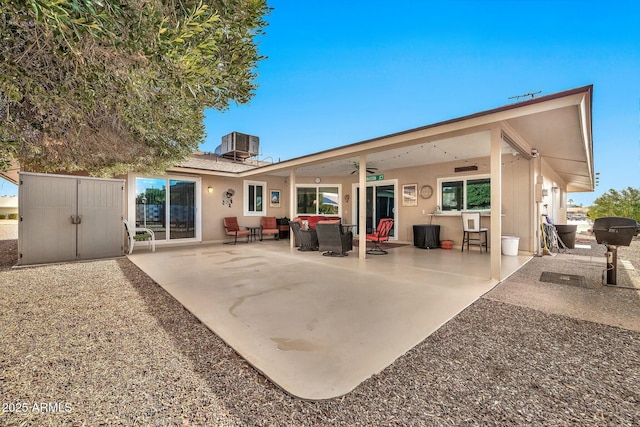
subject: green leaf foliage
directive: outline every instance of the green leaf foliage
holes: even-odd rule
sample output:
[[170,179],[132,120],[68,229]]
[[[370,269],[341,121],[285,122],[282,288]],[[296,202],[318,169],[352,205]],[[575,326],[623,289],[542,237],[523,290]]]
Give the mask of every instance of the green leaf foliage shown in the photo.
[[640,222],[640,189],[629,187],[621,191],[611,189],[606,193],[596,199],[590,208],[587,214],[589,218],[594,219],[601,217],[615,216],[632,218]]
[[84,170],[94,175],[111,175],[132,170],[144,172],[161,171],[187,157],[204,138],[203,116],[205,107],[224,110],[232,103],[248,103],[256,87],[256,65],[262,58],[258,52],[256,39],[267,25],[263,18],[269,11],[265,0],[224,0],[212,1],[168,0],[0,0],[0,38],[0,168],[6,169],[11,160],[17,159],[24,169],[43,172]]

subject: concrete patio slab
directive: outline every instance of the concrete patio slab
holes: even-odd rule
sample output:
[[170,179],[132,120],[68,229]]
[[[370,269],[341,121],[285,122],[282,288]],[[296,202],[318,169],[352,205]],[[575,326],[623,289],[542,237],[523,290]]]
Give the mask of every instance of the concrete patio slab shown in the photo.
[[[317,252],[301,252],[289,248],[287,242],[256,242],[234,246],[216,244],[168,248],[159,248],[154,254],[141,250],[129,256],[131,260],[257,369],[289,393],[300,398],[315,400],[332,398],[346,394],[367,378],[379,372],[497,284],[489,278],[489,256],[484,254],[439,250],[423,250],[407,246],[390,250],[388,255],[361,260],[354,256],[342,258],[324,257]],[[530,257],[503,257],[507,276],[527,261]]]

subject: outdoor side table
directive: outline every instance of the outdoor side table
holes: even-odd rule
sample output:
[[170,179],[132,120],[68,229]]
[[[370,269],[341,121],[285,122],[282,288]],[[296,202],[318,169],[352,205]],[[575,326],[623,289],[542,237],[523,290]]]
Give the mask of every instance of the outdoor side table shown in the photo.
[[436,248],[440,248],[440,225],[418,224],[413,226],[414,240],[414,246],[427,249]]
[[254,241],[259,237],[260,237],[261,232],[260,234],[261,227],[259,226],[248,226],[244,227],[247,228],[250,232],[249,241]]

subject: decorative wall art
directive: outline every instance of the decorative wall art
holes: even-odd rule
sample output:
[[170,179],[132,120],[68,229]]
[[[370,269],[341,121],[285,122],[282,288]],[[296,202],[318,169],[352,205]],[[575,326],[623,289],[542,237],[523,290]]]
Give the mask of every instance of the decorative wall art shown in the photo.
[[270,198],[269,196],[270,203],[270,207],[279,208],[280,206],[280,197],[281,193],[280,190],[270,190]]
[[222,206],[227,205],[230,209],[233,202],[233,197],[235,194],[235,190],[231,189],[226,190],[228,191],[223,192],[223,198],[222,202]]
[[418,206],[418,184],[403,184],[402,187],[402,206]]

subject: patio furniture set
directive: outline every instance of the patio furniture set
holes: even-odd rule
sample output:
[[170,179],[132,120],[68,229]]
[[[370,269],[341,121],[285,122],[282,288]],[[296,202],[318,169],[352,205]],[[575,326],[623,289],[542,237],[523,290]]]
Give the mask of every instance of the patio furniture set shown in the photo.
[[[226,217],[223,221],[226,235],[233,237],[233,241],[225,242],[225,244],[236,244],[240,241],[247,243],[258,238],[261,242],[265,235],[273,235],[275,240],[279,240],[281,235],[290,229],[294,233],[295,245],[299,251],[319,251],[325,256],[347,256],[349,251],[353,250],[353,224],[342,224],[340,217],[330,217],[308,216],[306,217],[297,217],[285,224],[285,218],[279,219],[272,217],[261,217],[261,226],[240,226],[236,217]],[[378,255],[388,253],[379,245],[389,240],[390,231],[393,227],[393,219],[389,218],[381,219],[375,232],[366,235],[366,241],[373,241],[373,248],[367,251],[368,254]]]
[[[341,224],[340,219],[326,220],[321,220],[315,223],[313,227],[304,220],[297,218],[289,223],[296,239],[296,246],[298,246],[300,251],[316,251],[323,252],[323,256],[348,256],[347,252],[353,249],[353,232],[350,230],[355,226],[352,224]],[[375,232],[366,235],[366,241],[373,241],[373,247],[366,252],[369,254],[376,255],[380,255],[388,253],[379,244],[388,241],[390,232],[393,227],[393,219],[389,218],[384,218],[379,221],[378,227]]]
[[226,217],[223,219],[223,223],[225,230],[225,235],[234,237],[234,240],[229,242],[225,242],[225,244],[238,244],[238,238],[242,238],[246,237],[246,243],[258,239],[262,242],[264,236],[273,235],[275,240],[279,240],[282,230],[282,225],[279,225],[275,217],[261,217],[261,222],[260,226],[241,226],[238,224],[237,217]]

